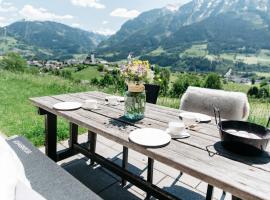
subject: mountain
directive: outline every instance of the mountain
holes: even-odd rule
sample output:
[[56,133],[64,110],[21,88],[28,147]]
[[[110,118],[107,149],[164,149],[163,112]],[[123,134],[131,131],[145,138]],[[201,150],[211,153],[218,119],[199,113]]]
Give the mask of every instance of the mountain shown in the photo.
[[47,21],[42,22],[40,21],[19,21],[5,27],[6,29],[6,38],[1,38],[7,45],[1,45],[4,51],[8,51],[15,50],[20,52],[26,56],[31,58],[36,57],[42,59],[57,59],[72,58],[76,54],[86,54],[95,49],[98,44],[106,38],[106,36],[101,35],[94,33],[85,31],[77,28],[73,28],[63,24],[55,22]]
[[270,0],[194,0],[186,4],[175,10],[164,8],[152,10],[141,14],[136,18],[125,23],[117,33],[98,45],[97,52],[107,60],[120,60],[126,58],[131,51],[134,56],[140,56],[158,64],[179,66],[179,60],[181,60],[187,51],[199,45],[206,45],[205,52],[212,55],[220,55],[226,53],[239,53],[252,54],[264,49],[270,50]]

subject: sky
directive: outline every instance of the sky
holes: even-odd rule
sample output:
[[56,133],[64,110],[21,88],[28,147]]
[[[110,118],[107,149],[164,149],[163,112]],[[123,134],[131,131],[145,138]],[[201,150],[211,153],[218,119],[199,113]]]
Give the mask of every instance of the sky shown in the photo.
[[191,0],[0,0],[0,28],[18,20],[26,19],[24,20],[55,21],[60,22],[74,27],[103,34],[111,35],[120,29],[123,23],[136,17],[141,13],[156,8],[161,8],[170,5],[169,7],[173,8],[186,3]]

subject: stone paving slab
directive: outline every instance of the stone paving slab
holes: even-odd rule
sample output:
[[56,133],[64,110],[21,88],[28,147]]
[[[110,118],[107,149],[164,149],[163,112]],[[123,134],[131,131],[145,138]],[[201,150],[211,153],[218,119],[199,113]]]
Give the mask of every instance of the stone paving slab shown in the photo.
[[105,190],[98,194],[98,195],[106,200],[141,200],[145,198],[145,197],[141,195],[132,189],[130,188],[122,188],[122,187],[119,182],[117,182],[110,187],[105,189]]
[[[179,181],[168,176],[160,182],[157,186],[158,186],[166,191],[167,191],[173,194],[182,199],[189,200],[204,200],[205,198],[205,194],[202,193],[197,191],[197,190]],[[156,198],[151,198],[154,199]]]
[[[78,155],[72,157],[57,163],[60,165],[85,185],[105,199],[115,199],[119,200],[130,199],[145,199],[146,195],[145,192],[134,186],[128,183],[123,189],[120,183],[122,178],[96,164],[93,166],[89,166],[90,160],[79,153]],[[178,196],[184,200],[197,200],[205,199],[205,195],[207,188],[207,184],[187,174],[180,175],[179,171],[172,168],[159,162],[155,161],[154,166],[154,184],[175,195]],[[120,165],[122,162],[122,146],[101,136],[97,136],[97,147],[96,152],[106,158]],[[146,179],[147,173],[146,166],[147,168],[147,157],[139,153],[129,149],[129,161],[128,170]],[[218,189],[214,189],[214,199],[226,200],[230,199],[231,195],[222,196],[222,190]],[[68,147],[68,141],[63,141],[57,147],[59,151]],[[83,134],[78,137],[79,143],[87,141],[87,134]],[[46,151],[43,146],[40,151]]]
[[89,163],[84,159],[78,159],[76,160],[75,160],[69,164],[64,166],[65,171],[66,170],[72,175],[76,178],[93,191],[97,193],[101,192],[101,191],[117,182],[117,180],[113,177],[106,173],[101,167],[97,166],[89,166]]

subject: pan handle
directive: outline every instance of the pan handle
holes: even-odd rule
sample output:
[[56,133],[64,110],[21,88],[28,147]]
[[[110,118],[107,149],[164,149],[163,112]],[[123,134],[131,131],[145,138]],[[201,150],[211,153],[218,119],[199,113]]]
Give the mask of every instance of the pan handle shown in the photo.
[[266,126],[267,127],[269,127],[270,123],[270,118],[269,116],[268,122]]
[[[214,110],[215,120],[216,123],[219,127],[219,123],[221,127],[221,117],[219,108],[218,108],[214,106],[213,107]],[[217,113],[218,115],[218,120],[217,117]]]

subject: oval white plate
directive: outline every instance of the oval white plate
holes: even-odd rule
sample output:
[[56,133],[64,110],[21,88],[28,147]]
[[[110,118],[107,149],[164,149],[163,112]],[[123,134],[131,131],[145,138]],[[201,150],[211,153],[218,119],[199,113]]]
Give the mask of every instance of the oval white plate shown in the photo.
[[178,115],[181,117],[181,118],[187,116],[191,116],[197,119],[198,122],[202,122],[206,123],[207,122],[211,122],[212,119],[211,116],[206,115],[204,114],[192,112],[183,112]]
[[60,102],[62,103],[58,103],[53,106],[54,109],[59,110],[65,111],[74,110],[81,108],[82,104],[77,102]]
[[171,139],[171,136],[167,133],[164,131],[157,129],[149,128],[145,128],[143,129],[138,129],[130,133],[129,136],[130,141],[131,141],[139,145],[147,147],[161,147],[166,145],[170,143]]

